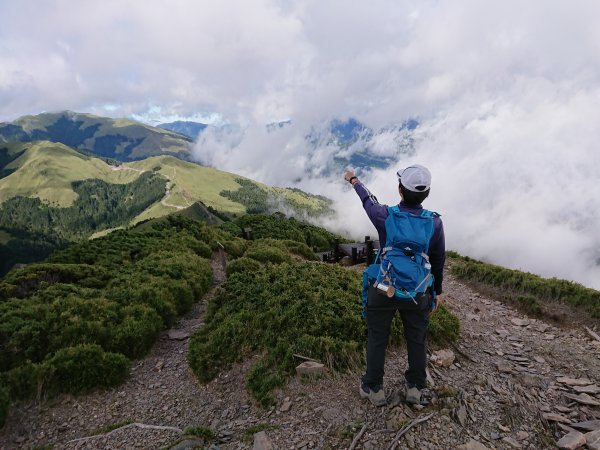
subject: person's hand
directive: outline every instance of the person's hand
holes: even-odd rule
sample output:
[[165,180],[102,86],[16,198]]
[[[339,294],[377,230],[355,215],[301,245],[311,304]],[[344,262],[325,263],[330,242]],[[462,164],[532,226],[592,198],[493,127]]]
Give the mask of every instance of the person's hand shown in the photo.
[[443,294],[437,294],[436,296],[434,310],[433,308],[432,313],[436,312],[439,307],[439,305],[443,303]]
[[345,172],[344,177],[345,181],[349,182],[351,178],[355,176],[354,171],[347,169]]

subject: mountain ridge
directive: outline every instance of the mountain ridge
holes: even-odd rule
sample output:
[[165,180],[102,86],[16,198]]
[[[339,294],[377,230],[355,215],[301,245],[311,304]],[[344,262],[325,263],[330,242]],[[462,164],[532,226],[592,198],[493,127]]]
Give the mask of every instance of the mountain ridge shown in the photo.
[[45,140],[53,142],[59,142],[82,151],[91,153],[98,156],[112,158],[122,161],[131,161],[161,154],[172,154],[185,159],[189,158],[190,148],[192,140],[186,136],[166,130],[127,119],[116,119],[69,111],[52,112],[20,117],[12,122],[0,123],[0,143],[5,143],[13,141],[30,142]]

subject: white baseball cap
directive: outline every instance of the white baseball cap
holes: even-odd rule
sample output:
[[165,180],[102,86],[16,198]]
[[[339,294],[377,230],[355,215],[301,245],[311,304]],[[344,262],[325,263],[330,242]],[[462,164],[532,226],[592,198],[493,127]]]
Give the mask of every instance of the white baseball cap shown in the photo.
[[404,188],[413,192],[423,192],[429,190],[431,183],[431,172],[425,167],[417,164],[408,167],[404,169],[400,169],[397,173],[398,179]]

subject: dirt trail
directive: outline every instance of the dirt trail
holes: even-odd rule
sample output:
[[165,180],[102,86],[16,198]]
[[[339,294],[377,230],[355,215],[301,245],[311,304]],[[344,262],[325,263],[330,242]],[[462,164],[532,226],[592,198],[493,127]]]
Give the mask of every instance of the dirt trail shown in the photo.
[[[252,429],[264,428],[277,449],[347,448],[366,422],[366,430],[357,443],[357,449],[386,449],[393,440],[399,428],[414,419],[433,413],[429,420],[413,428],[399,440],[399,449],[450,449],[474,439],[491,449],[531,448],[536,449],[555,448],[557,425],[544,419],[542,414],[557,413],[574,422],[600,418],[600,407],[582,405],[566,396],[574,393],[572,387],[557,382],[557,377],[587,378],[598,386],[600,382],[600,345],[578,330],[561,330],[537,320],[527,319],[520,313],[476,292],[449,276],[445,285],[448,304],[461,320],[460,353],[455,347],[456,361],[450,368],[429,366],[433,380],[449,397],[423,409],[412,409],[403,405],[400,391],[405,367],[405,350],[390,350],[386,365],[386,390],[391,404],[383,408],[374,407],[357,397],[359,373],[342,374],[309,382],[294,378],[277,395],[277,407],[266,411],[255,405],[245,390],[245,375],[253,361],[237,365],[205,386],[199,385],[186,360],[188,339],[171,339],[166,331],[147,357],[133,364],[131,379],[118,388],[81,397],[64,396],[45,404],[21,403],[12,408],[6,427],[0,436],[0,448],[7,449],[52,445],[56,448],[168,448],[182,438],[178,431],[125,428],[99,438],[68,442],[89,436],[102,427],[125,422],[180,428],[202,425],[211,427],[218,436],[213,449],[252,449]],[[215,289],[171,330],[171,337],[183,338],[202,325],[202,314]],[[216,284],[223,278],[222,272],[214,261]],[[173,336],[173,331],[180,331],[182,336]],[[599,401],[600,394],[589,394]]]

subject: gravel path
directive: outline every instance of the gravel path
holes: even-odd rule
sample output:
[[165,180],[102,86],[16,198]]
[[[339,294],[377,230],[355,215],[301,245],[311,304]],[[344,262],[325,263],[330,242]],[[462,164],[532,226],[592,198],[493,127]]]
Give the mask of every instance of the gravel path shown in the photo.
[[[183,437],[178,430],[145,429],[129,426],[95,438],[73,441],[91,436],[101,428],[132,422],[179,429],[201,425],[212,428],[218,436],[213,449],[252,449],[253,432],[263,427],[276,449],[347,448],[366,422],[367,428],[356,444],[358,449],[385,449],[391,443],[400,428],[415,419],[433,413],[429,420],[413,428],[399,439],[399,449],[452,449],[473,439],[491,449],[531,448],[536,449],[554,448],[555,440],[565,432],[553,421],[545,418],[552,413],[562,415],[568,423],[600,418],[600,407],[573,401],[574,387],[557,381],[557,377],[588,378],[591,385],[600,383],[600,345],[578,330],[563,330],[529,318],[494,300],[480,295],[448,276],[446,295],[449,306],[460,317],[462,329],[458,348],[449,348],[457,358],[450,367],[430,365],[430,373],[438,389],[442,386],[449,397],[437,399],[436,405],[412,409],[403,405],[401,389],[405,364],[405,350],[395,349],[389,352],[386,367],[386,390],[391,404],[383,408],[376,408],[358,398],[358,373],[340,374],[308,382],[294,377],[277,395],[278,405],[267,411],[255,405],[245,390],[245,374],[253,364],[252,360],[237,365],[207,385],[200,385],[189,368],[186,359],[188,336],[202,325],[202,315],[224,274],[214,261],[215,288],[169,331],[164,333],[147,357],[133,364],[130,379],[117,389],[79,397],[63,396],[44,404],[20,403],[12,407],[8,421],[0,437],[0,449],[29,448],[52,445],[56,448],[83,449],[169,448]],[[600,394],[590,393],[590,398],[600,401]]]

